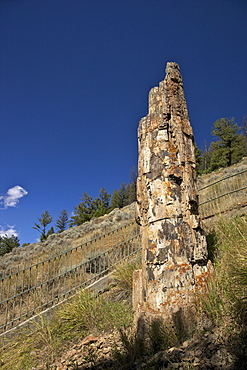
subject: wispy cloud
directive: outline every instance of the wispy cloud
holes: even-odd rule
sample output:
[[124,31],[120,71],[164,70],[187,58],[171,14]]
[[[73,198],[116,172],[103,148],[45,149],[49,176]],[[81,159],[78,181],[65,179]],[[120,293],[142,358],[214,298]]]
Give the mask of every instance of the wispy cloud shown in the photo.
[[14,236],[18,236],[18,232],[13,228],[16,226],[12,225],[14,226],[7,225],[8,229],[7,230],[3,230],[5,229],[0,225],[0,236],[3,237],[7,236],[8,238],[14,235]]
[[9,189],[5,195],[0,196],[0,203],[1,209],[6,209],[9,207],[16,207],[16,206],[19,201],[19,199],[28,194],[28,192],[22,187],[18,185],[15,186]]

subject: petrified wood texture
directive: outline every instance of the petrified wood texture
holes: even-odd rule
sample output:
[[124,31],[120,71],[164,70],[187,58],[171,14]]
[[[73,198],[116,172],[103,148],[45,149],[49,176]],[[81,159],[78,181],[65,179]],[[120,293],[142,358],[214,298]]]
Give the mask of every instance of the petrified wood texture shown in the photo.
[[184,307],[188,307],[193,301],[195,292],[205,290],[209,277],[212,272],[212,266],[208,258],[206,239],[201,229],[198,211],[198,198],[196,186],[196,165],[195,160],[193,134],[189,119],[186,102],[184,96],[183,84],[178,63],[167,63],[165,79],[149,92],[149,111],[147,116],[141,119],[138,130],[138,143],[139,149],[137,191],[137,220],[141,226],[143,256],[141,300],[134,305],[147,315],[158,314],[165,314],[169,316]]

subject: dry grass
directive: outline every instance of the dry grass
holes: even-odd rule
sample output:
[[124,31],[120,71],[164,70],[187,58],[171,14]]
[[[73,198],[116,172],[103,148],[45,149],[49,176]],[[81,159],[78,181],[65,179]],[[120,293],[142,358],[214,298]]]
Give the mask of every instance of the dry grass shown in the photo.
[[[128,300],[120,301],[115,299],[115,291],[111,291],[106,295],[101,296],[94,298],[86,291],[82,291],[56,311],[51,321],[44,320],[41,316],[38,323],[36,323],[36,330],[31,333],[27,330],[22,332],[11,340],[6,342],[6,345],[0,349],[0,362],[2,370],[16,369],[29,370],[36,366],[42,364],[44,369],[49,369],[49,367],[61,353],[85,336],[89,334],[99,335],[101,333],[105,333],[110,332],[115,329],[122,330],[122,332],[132,325],[133,320],[132,311]],[[117,282],[116,283],[117,289],[127,291],[131,294],[132,284],[131,285],[133,271],[141,262],[132,262],[121,264],[116,273]],[[128,272],[128,278],[122,273],[123,269]]]
[[247,317],[247,216],[242,217],[238,217],[227,220],[223,219],[219,222],[216,228],[216,246],[214,253],[215,277],[211,282],[208,296],[201,297],[202,306],[202,310],[211,320],[224,341],[229,344],[229,349],[236,357],[240,369],[243,363],[247,361],[247,331],[246,327]]
[[135,219],[135,203],[130,205],[121,209],[117,208],[107,215],[93,219],[91,221],[75,227],[71,227],[68,229],[61,233],[50,235],[46,241],[27,245],[20,248],[14,248],[11,253],[6,254],[0,258],[0,277],[5,270],[5,276],[12,268],[12,272],[16,271],[19,265],[23,265],[24,263],[29,266],[35,263],[44,259],[53,257],[55,255],[61,253],[81,244],[96,237],[104,234],[117,228],[129,223]]
[[[204,218],[214,216],[217,214],[225,213],[237,208],[243,207],[247,205],[247,194],[246,190],[247,176],[247,172],[241,173],[229,173],[222,176],[227,178],[221,180],[222,174],[220,176],[214,173],[208,175],[208,185],[206,180],[207,176],[204,177],[203,182],[199,185],[206,188],[199,190],[199,202],[200,204],[199,209],[201,217]],[[238,169],[241,170],[241,167]]]
[[[115,301],[115,292],[93,300],[89,293],[82,292],[61,308],[50,322],[42,320],[37,325],[37,332],[31,334],[25,333],[20,337],[9,343],[0,353],[0,362],[3,370],[12,369],[18,369],[29,370],[41,363],[48,369],[50,365],[57,357],[74,343],[78,341],[84,336],[90,333],[97,335],[118,328],[123,346],[113,350],[113,359],[121,369],[132,369],[139,363],[146,362],[150,368],[157,366],[153,361],[153,355],[159,351],[178,344],[178,339],[171,328],[158,321],[152,322],[145,332],[145,337],[140,336],[132,326],[132,314],[128,300],[120,301]],[[216,228],[216,244],[213,249],[214,253],[215,277],[211,284],[208,296],[201,297],[201,314],[209,316],[214,325],[214,329],[229,346],[229,350],[236,358],[236,368],[241,369],[246,361],[247,350],[246,346],[247,340],[246,324],[247,314],[246,306],[247,296],[247,216],[240,218],[235,218],[227,221],[222,220]],[[135,263],[121,264],[115,274],[117,288],[125,295],[131,294],[133,269],[139,268],[139,262]],[[186,363],[184,368],[189,368],[190,364]]]
[[128,250],[133,250],[138,247],[138,239],[125,243],[126,240],[137,234],[137,226],[132,223],[87,242],[72,249],[65,251],[61,254],[52,252],[53,256],[49,256],[46,254],[40,254],[32,265],[28,266],[19,266],[15,272],[11,271],[11,275],[3,275],[1,282],[1,302],[6,301],[1,305],[0,316],[0,324],[5,325],[5,330],[11,328],[11,323],[14,319],[13,325],[17,324],[29,317],[36,314],[69,296],[79,288],[85,286],[85,281],[96,279],[98,274],[104,271],[109,266],[119,263],[125,256]]
[[141,255],[138,256],[138,257],[133,260],[124,262],[116,266],[115,271],[114,269],[113,277],[116,284],[115,293],[115,294],[118,299],[122,299],[131,298],[133,285],[133,272],[136,270],[140,269],[142,266],[141,259]]
[[2,370],[16,369],[17,370],[30,370],[34,367],[42,365],[42,369],[49,369],[52,363],[67,349],[75,343],[79,342],[83,337],[89,334],[100,335],[98,334],[110,332],[115,329],[125,328],[131,325],[133,319],[131,310],[129,304],[125,302],[115,302],[100,296],[96,298],[91,296],[88,292],[82,291],[70,301],[63,305],[55,314],[52,320],[48,321],[41,318],[36,325],[37,330],[31,333],[27,331],[22,331],[21,334],[8,342],[0,350],[0,365]]

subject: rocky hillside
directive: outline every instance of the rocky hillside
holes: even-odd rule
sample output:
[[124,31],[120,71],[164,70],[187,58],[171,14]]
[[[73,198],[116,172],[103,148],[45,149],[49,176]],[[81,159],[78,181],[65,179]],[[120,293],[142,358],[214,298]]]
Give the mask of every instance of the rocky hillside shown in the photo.
[[197,182],[199,191],[199,204],[200,202],[199,211],[205,228],[209,227],[210,229],[217,221],[219,216],[227,217],[246,214],[247,210],[247,158],[243,158],[239,163],[229,167],[220,169],[211,173],[199,177]]
[[201,188],[212,183],[213,182],[217,181],[230,175],[233,175],[247,169],[247,156],[240,161],[240,162],[229,167],[223,168],[221,168],[213,172],[198,177],[198,182],[197,180],[198,188]]
[[[124,369],[149,370],[177,369],[184,370],[194,369],[201,370],[217,369],[237,370],[234,364],[234,358],[227,349],[219,333],[213,331],[209,333],[195,335],[192,339],[184,341],[181,346],[173,346],[168,349],[159,351],[151,355],[143,356],[142,361],[136,360],[133,365],[128,366],[128,354],[126,354],[125,366],[119,367],[122,365],[111,355],[115,347],[119,350],[123,350],[119,336],[119,332],[115,331],[111,333],[99,336],[89,335],[80,342],[75,345],[68,351],[63,354],[60,358],[49,367],[53,370],[71,370],[76,363],[77,369],[84,370],[98,370],[107,369],[112,370],[120,368]],[[42,365],[35,370],[42,370],[44,365]]]
[[135,203],[132,204],[121,209],[116,208],[110,213],[101,217],[96,218],[79,226],[73,227],[70,228],[61,233],[57,233],[50,235],[46,241],[30,244],[20,248],[14,248],[11,253],[6,254],[0,258],[0,271],[14,269],[20,263],[28,265],[28,263],[42,257],[46,258],[58,253],[79,245],[89,240],[122,226],[135,218]]
[[[30,244],[21,248],[14,248],[12,252],[0,257],[0,271],[16,267],[20,261],[27,264],[31,259],[40,258],[43,254],[45,258],[53,256],[54,254],[76,246],[101,234],[108,232],[129,222],[135,218],[135,203],[121,209],[115,209],[110,213],[104,216],[94,219],[79,226],[69,228],[62,233],[50,235],[46,241],[37,243]],[[202,188],[218,180],[245,170],[247,167],[247,158],[243,158],[239,163],[227,168],[220,169],[209,174],[198,177],[198,189]],[[247,210],[247,191],[245,191],[245,196],[241,195],[241,207],[237,203],[235,208],[230,211],[230,214],[245,214]],[[205,222],[205,226],[216,221],[212,220]],[[210,194],[206,195],[210,197]]]

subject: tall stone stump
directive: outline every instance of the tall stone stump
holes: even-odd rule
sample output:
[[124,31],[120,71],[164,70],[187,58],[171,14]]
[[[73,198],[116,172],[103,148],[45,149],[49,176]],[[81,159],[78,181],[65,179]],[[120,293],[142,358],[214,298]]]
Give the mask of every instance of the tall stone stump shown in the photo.
[[149,111],[147,116],[141,119],[138,130],[138,143],[139,149],[137,191],[137,221],[141,226],[142,254],[142,270],[137,271],[134,276],[134,307],[137,315],[143,315],[149,318],[162,317],[166,319],[172,319],[179,313],[185,313],[192,308],[195,297],[195,293],[207,290],[207,284],[212,272],[212,265],[208,258],[206,239],[202,231],[198,211],[198,197],[196,185],[196,165],[194,151],[194,144],[192,128],[190,124],[180,71],[178,64],[171,62],[166,65],[166,77],[158,86],[151,89],[149,96]]

